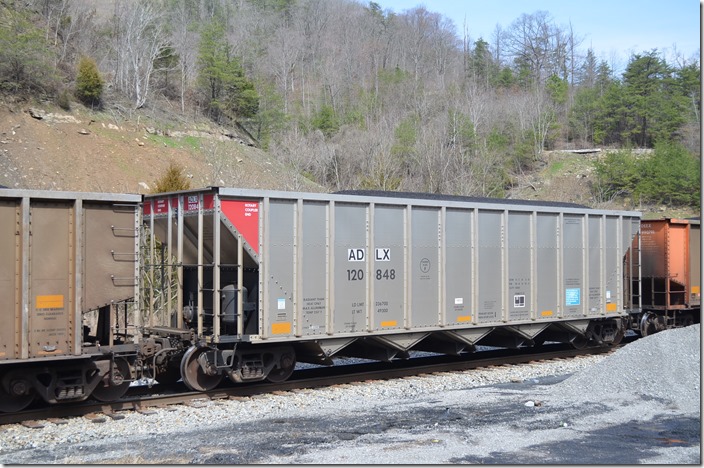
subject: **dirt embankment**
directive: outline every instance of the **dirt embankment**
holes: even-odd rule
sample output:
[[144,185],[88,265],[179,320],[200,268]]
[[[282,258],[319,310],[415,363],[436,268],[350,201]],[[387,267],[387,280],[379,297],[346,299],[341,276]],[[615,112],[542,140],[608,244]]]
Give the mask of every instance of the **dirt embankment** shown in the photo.
[[0,184],[9,188],[80,191],[147,193],[172,161],[183,166],[193,188],[215,185],[248,188],[317,191],[321,188],[294,174],[263,151],[252,146],[243,139],[221,128],[202,122],[175,129],[173,122],[156,122],[143,119],[118,119],[106,112],[94,112],[78,106],[68,112],[50,106],[32,105],[12,107],[4,105],[0,107]]

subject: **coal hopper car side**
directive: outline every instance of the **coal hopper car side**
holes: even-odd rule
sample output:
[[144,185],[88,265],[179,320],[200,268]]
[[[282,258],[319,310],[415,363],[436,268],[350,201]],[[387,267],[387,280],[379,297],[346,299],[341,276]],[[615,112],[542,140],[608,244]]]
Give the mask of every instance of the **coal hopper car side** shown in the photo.
[[22,410],[38,397],[49,403],[83,400],[89,396],[109,401],[122,395],[132,379],[132,368],[139,350],[133,339],[137,324],[125,315],[135,316],[132,306],[138,290],[136,280],[139,268],[137,254],[141,196],[132,195],[3,189],[0,194],[0,315],[3,321],[0,330],[0,411],[12,412]]
[[381,360],[407,357],[415,350],[454,354],[472,350],[478,345],[517,347],[551,341],[571,343],[578,348],[593,343],[617,343],[623,335],[625,319],[638,309],[626,273],[638,270],[637,259],[625,255],[641,228],[639,212],[596,210],[577,205],[399,194],[367,193],[310,194],[212,187],[206,189],[143,196],[144,253],[142,281],[145,321],[165,337],[174,330],[195,330],[193,345],[163,350],[156,379],[171,380],[181,377],[190,388],[203,391],[216,386],[224,376],[235,382],[287,379],[298,361],[330,365],[336,356],[350,356]]
[[642,302],[642,312],[633,316],[632,327],[637,330],[644,336],[670,328],[680,327],[700,322],[701,296],[701,219],[686,219],[664,218],[641,221],[640,247],[634,243],[631,251],[636,252],[640,249],[641,265],[641,278],[634,278],[641,289],[633,288],[634,300]]

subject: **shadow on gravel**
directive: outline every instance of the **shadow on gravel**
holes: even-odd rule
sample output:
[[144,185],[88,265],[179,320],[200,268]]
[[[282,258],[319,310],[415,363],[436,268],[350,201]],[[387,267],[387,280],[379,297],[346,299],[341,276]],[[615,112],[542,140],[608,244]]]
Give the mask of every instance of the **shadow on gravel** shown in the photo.
[[[462,424],[464,419],[468,425],[473,413],[460,411],[453,408],[415,408],[405,411],[378,412],[373,414],[365,413],[348,417],[336,417],[331,420],[302,418],[272,420],[257,422],[244,426],[237,425],[215,431],[209,430],[207,436],[197,433],[189,433],[186,438],[195,446],[199,446],[202,453],[192,458],[191,463],[204,464],[254,464],[266,462],[272,457],[300,457],[311,451],[337,446],[341,443],[352,442],[361,437],[366,436],[382,435],[389,431],[396,431],[421,434],[438,425],[447,426]],[[387,442],[375,440],[359,441],[363,444],[383,444]]]
[[[507,453],[493,452],[489,457],[477,457],[473,456],[454,458],[448,461],[452,464],[466,463],[471,464],[635,464],[647,462],[647,458],[657,455],[656,448],[663,447],[681,446],[685,447],[699,444],[701,436],[700,420],[693,418],[669,418],[663,417],[652,421],[644,422],[635,421],[594,431],[578,440],[564,441],[535,445],[524,449],[520,457],[515,453]],[[699,463],[699,459],[694,459],[689,463]]]
[[[331,415],[326,418],[291,418],[283,417],[230,424],[226,426],[212,427],[206,425],[170,438],[144,437],[137,441],[112,440],[93,446],[87,443],[85,447],[63,447],[54,453],[26,451],[24,462],[39,463],[55,463],[59,460],[95,460],[120,463],[136,451],[141,454],[139,462],[148,463],[176,459],[179,463],[227,465],[268,463],[272,460],[285,460],[289,463],[310,463],[309,457],[330,449],[363,447],[384,449],[397,443],[421,445],[428,440],[442,439],[447,434],[468,444],[491,443],[490,456],[465,455],[449,459],[444,463],[501,464],[631,464],[642,463],[659,454],[656,448],[698,446],[701,434],[699,419],[666,415],[649,422],[633,421],[586,433],[574,433],[574,439],[537,444],[517,450],[508,441],[496,440],[487,441],[495,428],[509,429],[508,433],[533,433],[557,429],[571,432],[572,423],[588,416],[606,414],[610,409],[599,402],[570,406],[553,406],[549,401],[532,406],[524,405],[531,395],[542,395],[529,389],[538,383],[529,381],[495,388],[488,387],[482,391],[485,398],[496,392],[497,398],[468,399],[466,403],[445,407],[440,400],[426,401],[419,404],[389,406],[362,412]],[[562,379],[541,379],[541,385],[551,384]],[[371,460],[359,460],[358,463],[371,463]],[[563,429],[563,421],[570,424]]]
[[[468,443],[495,427],[511,427],[523,431],[538,431],[558,427],[561,421],[571,421],[588,413],[605,411],[600,405],[581,406],[557,409],[549,407],[528,408],[523,405],[525,398],[510,397],[512,401],[499,404],[443,407],[421,405],[317,419],[309,418],[279,418],[231,424],[217,429],[203,426],[199,429],[182,433],[172,438],[143,437],[138,440],[115,440],[95,445],[67,446],[50,453],[46,451],[28,451],[16,461],[27,463],[55,463],[61,460],[129,463],[139,453],[139,463],[148,463],[177,459],[179,463],[228,465],[266,463],[273,459],[283,459],[292,464],[305,459],[308,454],[346,446],[378,446],[380,450],[395,443],[416,440],[420,444],[431,434],[455,434],[466,437]],[[517,451],[493,452],[488,456],[468,456],[452,458],[445,463],[540,464],[632,464],[643,462],[658,454],[653,448],[679,446],[698,446],[701,432],[698,418],[673,418],[669,416],[646,422],[633,421],[584,434],[576,434],[580,439],[534,445]],[[501,447],[501,441],[494,441],[495,447]]]
[[[380,434],[395,426],[397,422],[362,417],[358,418],[352,417],[330,421],[301,418],[287,419],[278,419],[251,423],[247,425],[235,425],[223,430],[209,430],[206,438],[202,434],[189,433],[187,438],[200,447],[201,454],[196,455],[190,462],[196,464],[255,464],[264,462],[271,457],[287,457],[303,455],[311,449],[317,449],[327,446],[333,447],[341,441],[351,441],[366,434]],[[401,427],[413,424],[412,420],[406,423],[401,422]]]

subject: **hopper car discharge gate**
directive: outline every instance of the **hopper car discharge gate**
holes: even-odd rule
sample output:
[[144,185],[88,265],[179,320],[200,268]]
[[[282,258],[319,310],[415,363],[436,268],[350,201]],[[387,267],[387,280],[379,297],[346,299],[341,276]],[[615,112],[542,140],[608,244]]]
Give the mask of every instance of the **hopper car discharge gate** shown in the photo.
[[408,194],[311,194],[215,188],[143,196],[140,290],[146,331],[161,343],[151,357],[158,381],[182,380],[195,391],[213,388],[226,376],[234,382],[268,379],[272,381],[286,380],[298,361],[332,365],[332,357],[347,356],[383,360],[408,357],[411,350],[456,354],[474,350],[476,345],[511,347],[538,345],[546,341],[568,342],[577,347],[621,341],[629,314],[640,311],[640,285],[624,275],[639,270],[639,256],[625,254],[639,236],[640,212],[594,210],[576,205],[450,197],[429,199]]

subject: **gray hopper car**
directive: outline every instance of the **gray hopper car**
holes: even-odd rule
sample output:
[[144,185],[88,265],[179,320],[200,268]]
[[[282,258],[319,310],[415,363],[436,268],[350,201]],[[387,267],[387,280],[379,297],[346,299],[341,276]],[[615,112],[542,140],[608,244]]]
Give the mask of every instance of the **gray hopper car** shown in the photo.
[[639,310],[628,274],[639,269],[637,258],[625,255],[639,232],[640,212],[594,210],[576,205],[446,197],[442,198],[357,193],[317,194],[212,188],[143,197],[144,246],[142,284],[145,323],[151,334],[167,336],[174,331],[194,329],[197,342],[186,349],[165,350],[155,371],[157,380],[169,381],[181,377],[192,390],[208,390],[226,376],[234,382],[287,379],[298,361],[330,365],[335,356],[350,356],[381,360],[408,357],[413,350],[458,354],[479,345],[517,347],[552,341],[572,343],[576,348],[593,343],[617,343],[623,337],[625,317]]

